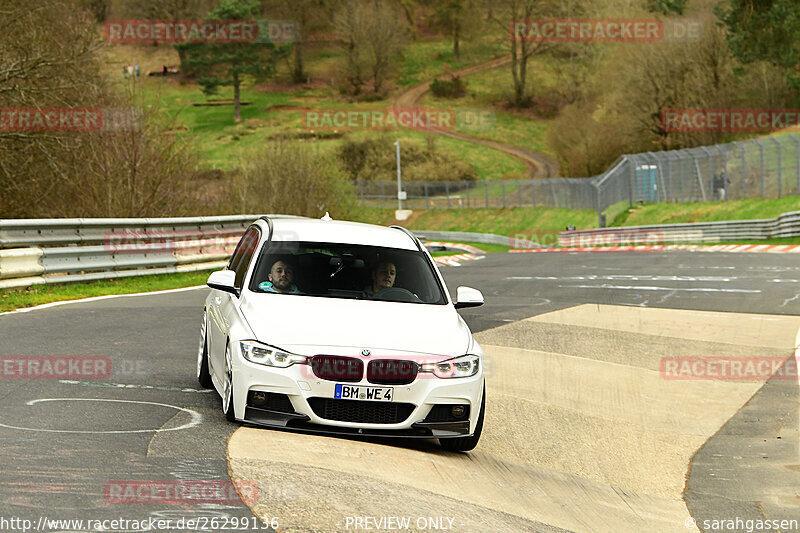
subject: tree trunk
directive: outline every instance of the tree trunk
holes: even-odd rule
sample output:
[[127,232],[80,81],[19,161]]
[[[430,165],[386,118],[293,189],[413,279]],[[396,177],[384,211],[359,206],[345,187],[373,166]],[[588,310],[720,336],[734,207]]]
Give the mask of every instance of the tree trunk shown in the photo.
[[460,25],[458,20],[454,21],[453,44],[453,50],[455,59],[458,60],[460,59]]
[[525,103],[525,93],[527,73],[527,64],[528,56],[526,53],[525,47],[523,46],[521,57],[519,59],[519,77],[515,95],[517,108],[522,107]]
[[293,80],[296,83],[300,83],[304,82],[306,78],[306,74],[304,70],[304,48],[302,40],[298,36],[298,40],[294,44],[294,57]]
[[234,121],[237,123],[241,121],[241,114],[240,91],[240,81],[238,75],[238,73],[234,73],[233,77],[234,99]]

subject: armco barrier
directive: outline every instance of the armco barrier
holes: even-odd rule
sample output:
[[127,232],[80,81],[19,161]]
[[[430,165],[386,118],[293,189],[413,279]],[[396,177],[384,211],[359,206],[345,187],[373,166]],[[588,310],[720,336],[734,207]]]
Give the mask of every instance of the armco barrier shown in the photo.
[[775,238],[800,236],[800,211],[783,214],[773,219],[767,219],[657,225],[567,231],[559,233],[559,246],[582,247],[589,246],[676,243],[708,243],[741,240],[759,240]]
[[243,232],[260,215],[238,215],[210,217],[133,219],[38,219],[0,220],[0,288],[23,287],[38,284],[80,281],[223,268]]
[[[38,284],[83,281],[223,268],[245,229],[261,215],[239,215],[233,216],[178,218],[122,219],[22,219],[0,220],[0,289],[22,287]],[[522,247],[538,247],[529,241],[513,241],[504,236],[474,233],[430,231],[416,233],[420,238],[448,241],[464,241],[501,244]],[[273,217],[289,217],[285,215],[269,215]]]

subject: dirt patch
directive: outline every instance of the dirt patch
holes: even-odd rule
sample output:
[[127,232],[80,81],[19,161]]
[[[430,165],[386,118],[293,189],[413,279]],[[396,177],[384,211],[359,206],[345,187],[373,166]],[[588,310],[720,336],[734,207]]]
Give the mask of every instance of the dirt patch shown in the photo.
[[[203,102],[193,103],[192,105],[197,107],[210,106],[219,106],[234,105],[234,99],[220,99],[218,100],[210,100]],[[244,101],[240,102],[240,106],[247,106],[252,105],[252,102],[247,102]]]
[[289,105],[277,105],[273,106],[267,107],[267,111],[295,111],[300,112],[305,111],[309,111],[313,108],[308,107],[304,107]]

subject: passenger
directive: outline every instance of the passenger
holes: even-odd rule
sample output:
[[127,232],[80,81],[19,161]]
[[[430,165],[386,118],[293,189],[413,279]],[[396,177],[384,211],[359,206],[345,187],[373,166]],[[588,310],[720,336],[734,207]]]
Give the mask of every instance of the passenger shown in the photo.
[[364,292],[367,297],[372,297],[380,290],[393,287],[396,277],[396,269],[395,264],[389,261],[380,261],[372,272],[372,284],[364,289]]
[[294,283],[294,271],[291,265],[286,261],[279,259],[273,263],[268,277],[268,281],[261,282],[258,287],[264,291],[272,293],[295,294],[302,294]]

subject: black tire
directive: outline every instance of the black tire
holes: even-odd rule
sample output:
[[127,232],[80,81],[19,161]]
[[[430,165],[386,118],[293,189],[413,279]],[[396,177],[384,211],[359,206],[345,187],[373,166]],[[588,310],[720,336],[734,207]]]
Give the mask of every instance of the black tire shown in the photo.
[[213,383],[210,374],[208,360],[208,354],[205,318],[205,310],[201,327],[201,336],[198,348],[197,376],[199,384],[205,389],[209,389],[213,388]]
[[465,437],[447,438],[439,439],[439,443],[442,449],[449,451],[460,452],[470,451],[476,447],[481,436],[484,419],[485,409],[485,402],[486,392],[484,387],[481,404],[480,412],[475,430],[472,436]]
[[229,422],[236,422],[234,404],[233,380],[231,366],[229,359],[230,356],[229,343],[226,343],[226,355],[225,359],[226,373],[226,378],[228,382],[228,399],[222,397],[222,401],[223,413]]

